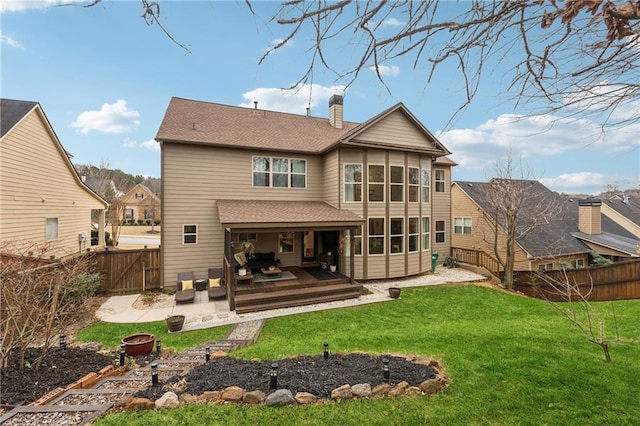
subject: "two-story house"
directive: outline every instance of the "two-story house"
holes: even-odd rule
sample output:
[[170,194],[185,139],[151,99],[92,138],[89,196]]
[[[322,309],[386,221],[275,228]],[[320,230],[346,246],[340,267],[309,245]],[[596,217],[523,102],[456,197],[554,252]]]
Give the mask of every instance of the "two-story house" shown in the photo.
[[46,254],[59,257],[80,252],[92,247],[91,231],[95,226],[99,231],[99,238],[94,241],[96,247],[103,247],[105,239],[104,232],[106,201],[84,184],[72,164],[68,154],[62,146],[39,103],[28,101],[2,99],[0,105],[0,240],[5,245],[3,250],[9,250],[7,244],[13,243],[21,247],[31,246],[30,251],[36,252],[35,246],[46,247]]
[[[523,197],[516,232],[515,258],[514,271],[529,271],[587,267],[591,261],[590,254],[594,252],[615,260],[637,256],[635,250],[640,241],[622,227],[601,213],[601,200],[574,200],[553,192],[536,180],[514,180],[514,187],[528,187]],[[455,181],[451,186],[453,231],[451,237],[454,254],[462,259],[465,255],[464,251],[481,252],[493,258],[506,258],[507,229],[501,217],[496,231],[494,209],[496,195],[491,182],[477,182]],[[500,265],[488,261],[487,265],[495,265],[494,273],[502,272]],[[504,203],[510,200],[497,200]]]
[[155,194],[146,186],[142,184],[136,184],[122,197],[121,202],[123,205],[123,215],[122,219],[123,223],[136,222],[149,223],[160,219],[161,215],[160,209],[161,205],[159,197]]
[[274,252],[281,267],[302,267],[327,261],[337,264],[337,270],[354,279],[371,279],[403,277],[430,271],[432,250],[450,253],[450,203],[451,161],[442,157],[451,154],[424,125],[400,102],[363,123],[348,122],[343,119],[343,97],[335,95],[329,100],[329,119],[263,110],[255,102],[255,108],[244,108],[172,97],[156,137],[162,149],[162,252],[165,287],[175,286],[177,272],[188,270],[205,277],[208,267],[222,266],[225,244],[251,242],[256,252]]

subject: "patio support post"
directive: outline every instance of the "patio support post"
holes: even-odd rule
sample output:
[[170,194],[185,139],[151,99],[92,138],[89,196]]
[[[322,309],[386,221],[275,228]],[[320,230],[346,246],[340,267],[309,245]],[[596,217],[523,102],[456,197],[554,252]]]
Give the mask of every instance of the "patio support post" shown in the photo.
[[355,284],[354,276],[355,270],[354,264],[355,256],[355,249],[354,240],[355,228],[352,228],[349,233],[349,240],[350,254],[349,252],[350,260],[350,280],[352,285]]

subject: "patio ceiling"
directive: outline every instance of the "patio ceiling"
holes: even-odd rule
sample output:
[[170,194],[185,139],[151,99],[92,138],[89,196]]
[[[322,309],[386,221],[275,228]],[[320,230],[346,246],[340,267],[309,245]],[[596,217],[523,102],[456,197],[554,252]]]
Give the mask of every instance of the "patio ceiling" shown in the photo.
[[234,200],[218,200],[217,204],[220,222],[224,228],[234,229],[287,228],[299,228],[306,229],[310,228],[343,229],[364,225],[364,219],[351,211],[338,209],[324,202],[308,201]]

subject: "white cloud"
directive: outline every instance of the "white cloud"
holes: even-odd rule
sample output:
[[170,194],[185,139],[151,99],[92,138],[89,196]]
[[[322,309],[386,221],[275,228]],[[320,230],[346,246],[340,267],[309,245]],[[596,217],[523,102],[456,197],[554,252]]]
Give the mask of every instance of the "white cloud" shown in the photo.
[[23,49],[23,46],[16,40],[12,38],[1,33],[0,34],[0,44],[5,43],[9,46],[18,49]]
[[140,124],[139,116],[138,112],[127,107],[125,100],[118,100],[112,104],[104,103],[99,111],[86,111],[82,113],[77,117],[76,121],[71,124],[71,127],[80,128],[83,134],[87,134],[93,130],[99,131],[105,133],[119,134],[128,132],[134,127]]
[[[398,76],[400,73],[400,69],[399,67],[395,65],[390,66],[382,65],[378,65],[378,70],[381,76],[385,77],[386,76]],[[376,71],[376,66],[372,66],[368,69],[375,73]]]
[[542,184],[555,191],[570,193],[580,193],[585,192],[593,194],[601,192],[605,185],[611,182],[611,176],[599,173],[587,172],[577,172],[579,173],[562,174],[554,178],[543,178],[539,179]]
[[[294,89],[288,90],[276,88],[258,88],[242,94],[246,102],[241,103],[240,106],[254,108],[254,101],[258,101],[258,108],[269,110],[299,114],[306,114],[306,109],[310,105],[312,116],[315,109],[318,105],[327,105],[330,97],[335,94],[344,94],[346,87],[342,85],[326,87],[317,84],[307,85],[306,84]],[[309,105],[311,95],[311,104]]]
[[143,148],[154,151],[160,151],[160,144],[156,141],[153,139],[151,139],[146,141],[139,144],[140,147]]
[[150,139],[143,142],[139,142],[126,138],[122,145],[125,148],[141,148],[154,151],[160,151],[160,145],[154,139]]
[[9,12],[19,12],[30,9],[45,9],[49,7],[63,4],[80,3],[88,4],[88,0],[0,0],[0,13]]
[[396,27],[403,26],[404,24],[405,23],[395,18],[389,18],[384,20],[383,20],[381,24],[382,27],[387,27],[391,26]]
[[505,158],[515,152],[521,159],[558,156],[570,151],[576,151],[588,148],[598,148],[604,155],[623,151],[627,151],[635,145],[640,146],[636,130],[631,127],[604,134],[601,126],[588,120],[572,118],[561,118],[550,115],[528,116],[505,114],[484,123],[472,129],[456,129],[438,134],[439,139],[454,153],[452,157],[462,167],[472,170],[485,170],[492,165],[500,158]]

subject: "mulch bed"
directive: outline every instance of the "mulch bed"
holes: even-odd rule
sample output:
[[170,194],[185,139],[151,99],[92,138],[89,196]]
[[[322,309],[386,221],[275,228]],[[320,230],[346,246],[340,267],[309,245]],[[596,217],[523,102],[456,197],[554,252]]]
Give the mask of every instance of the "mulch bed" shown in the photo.
[[24,368],[19,368],[19,354],[17,350],[13,350],[9,356],[9,364],[7,368],[0,371],[1,381],[0,403],[8,405],[25,405],[38,399],[47,393],[59,387],[64,387],[80,379],[89,373],[98,371],[104,367],[113,364],[114,358],[94,351],[70,347],[65,349],[57,348],[51,348],[38,370],[32,367],[41,352],[41,348],[27,348]]
[[240,360],[229,357],[214,358],[207,363],[196,367],[185,377],[160,378],[160,387],[151,387],[139,392],[135,396],[156,400],[167,391],[162,389],[185,378],[187,385],[182,392],[199,395],[206,391],[222,390],[227,387],[238,386],[248,391],[259,390],[269,394],[270,373],[272,363],[278,363],[278,389],[289,389],[292,393],[301,392],[309,392],[321,398],[329,398],[332,390],[346,384],[354,385],[368,383],[373,387],[384,382],[382,371],[382,358],[389,358],[390,381],[391,386],[405,380],[412,386],[417,386],[424,381],[436,377],[436,371],[429,366],[409,361],[403,357],[387,355],[374,356],[360,353],[332,355],[326,360],[321,356],[305,356],[275,361],[254,361]]

